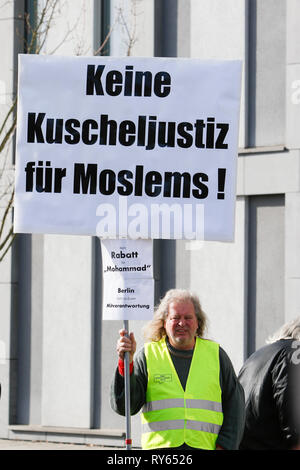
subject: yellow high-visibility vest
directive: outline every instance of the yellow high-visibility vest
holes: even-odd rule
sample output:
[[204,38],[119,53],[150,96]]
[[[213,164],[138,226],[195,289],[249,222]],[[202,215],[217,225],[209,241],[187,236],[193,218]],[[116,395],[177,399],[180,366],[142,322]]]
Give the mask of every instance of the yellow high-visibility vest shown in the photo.
[[185,443],[194,448],[213,450],[216,446],[216,440],[223,421],[222,402],[221,397],[222,393],[219,380],[220,367],[219,362],[219,345],[212,341],[196,338],[195,346],[189,372],[185,390],[182,387],[166,344],[166,339],[164,338],[157,342],[146,343],[145,348],[148,376],[148,381],[145,404],[142,411],[142,449],[150,449],[168,447],[177,447]]

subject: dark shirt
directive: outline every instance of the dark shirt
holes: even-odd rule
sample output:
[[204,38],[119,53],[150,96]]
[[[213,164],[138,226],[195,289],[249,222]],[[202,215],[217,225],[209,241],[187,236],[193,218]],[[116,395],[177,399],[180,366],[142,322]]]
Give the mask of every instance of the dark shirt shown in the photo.
[[[223,423],[217,439],[217,444],[226,449],[238,449],[239,444],[243,433],[244,425],[244,395],[243,390],[238,381],[231,362],[224,350],[220,346],[219,350],[220,368],[220,385],[222,392]],[[134,362],[134,368],[130,378],[131,398],[131,414],[133,415],[139,412],[146,400],[146,392],[148,380],[147,365],[143,347],[136,355]],[[189,351],[178,350],[174,348],[167,342],[168,348],[183,389],[185,389],[186,383],[193,354],[193,350]],[[113,410],[125,417],[124,379],[116,369],[111,388],[111,405]]]

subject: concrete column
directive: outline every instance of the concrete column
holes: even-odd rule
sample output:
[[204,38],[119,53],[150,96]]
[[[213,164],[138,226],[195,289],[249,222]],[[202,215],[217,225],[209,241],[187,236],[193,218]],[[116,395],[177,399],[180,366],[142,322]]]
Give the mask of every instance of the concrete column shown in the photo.
[[[0,402],[0,437],[8,437],[8,425],[16,419],[16,381],[17,359],[16,336],[16,300],[18,275],[14,260],[14,249],[11,249],[0,264],[0,295],[1,303],[0,326],[0,379],[2,390],[2,394]],[[22,38],[23,24],[18,15],[23,11],[24,1],[19,2],[4,2],[1,7],[0,50],[1,63],[0,74],[0,127],[11,105],[13,97],[15,78],[14,70],[16,53],[20,45],[16,35],[17,28]],[[13,172],[12,165],[14,157],[13,152],[13,146],[7,148],[1,153],[0,168],[0,195],[3,196],[9,182],[13,182]],[[0,222],[5,210],[6,198],[0,197]],[[10,227],[11,212],[8,217],[7,225],[3,228],[5,234]]]
[[63,2],[59,2],[58,6],[44,45],[42,53],[46,54],[75,55],[93,56],[94,52],[94,47],[98,47],[94,44],[93,31],[93,22],[94,4],[93,0],[76,0],[76,2],[68,0]]
[[[300,36],[299,25],[300,5],[298,0],[290,0],[286,3],[287,13],[287,27],[286,62],[286,146],[290,149],[294,149],[294,153],[299,157],[300,141],[300,135],[299,131],[300,127]],[[285,204],[286,204],[285,225],[286,248],[285,252],[285,315],[287,321],[300,314],[300,245],[299,241],[300,237],[300,193],[297,187],[294,192],[286,193]]]
[[93,312],[92,285],[92,244],[91,237],[46,235],[44,241],[44,250],[43,277],[44,284],[43,305],[42,398],[42,413],[41,420],[43,425],[73,427],[90,427],[93,391],[93,374],[92,339]]
[[286,146],[290,149],[300,149],[300,83],[300,36],[298,19],[300,14],[300,3],[296,0],[290,0],[287,4],[287,27],[286,64]]
[[261,147],[259,146],[283,145],[285,137],[285,84],[286,24],[286,9],[289,2],[283,2],[280,0],[254,0],[250,2],[250,7],[254,6],[256,10],[254,20],[256,24],[252,24],[252,34],[250,37],[251,41],[249,44],[250,51],[254,58],[249,71],[251,74],[251,86],[249,98],[253,103],[252,112],[249,117],[252,122],[252,135],[249,136],[249,146]]
[[17,401],[16,420],[13,424],[40,424],[41,420],[42,376],[42,345],[43,337],[42,333],[43,309],[43,235],[18,235],[17,250],[15,254],[18,264],[18,285],[17,308],[18,321],[16,330],[18,353]]
[[152,57],[154,54],[154,0],[143,0],[132,2],[121,0],[111,0],[111,25],[113,29],[110,41],[110,55],[120,57],[128,55],[133,56]]
[[209,321],[207,337],[220,343],[230,357],[237,373],[242,364],[244,355],[244,314],[246,306],[247,288],[247,275],[245,267],[247,266],[247,251],[245,227],[247,223],[247,213],[246,198],[238,197],[236,207],[235,243],[205,242],[201,245],[197,241],[185,242],[185,255],[189,262],[182,263],[181,268],[178,267],[177,283],[178,287],[184,284],[184,279],[189,278],[189,288],[199,295],[203,310],[206,312]]
[[287,322],[300,315],[300,245],[299,241],[300,237],[300,192],[295,193],[287,193],[285,200],[285,251],[285,316]]
[[[1,389],[0,412],[0,438],[8,438],[8,426],[11,420],[15,418],[16,408],[16,377],[17,357],[15,341],[13,334],[15,323],[14,297],[16,294],[16,279],[13,279],[11,275],[13,266],[12,253],[11,250],[0,264],[0,294],[1,304],[0,327],[0,377]],[[0,218],[3,212],[0,207]]]
[[241,110],[240,118],[239,147],[245,147],[247,137],[246,128],[247,124],[246,119],[246,86],[245,82],[247,70],[246,71],[247,45],[247,0],[228,0],[221,2],[218,0],[190,0],[190,33],[191,37],[190,54],[191,58],[198,58],[204,60],[242,60],[244,65],[243,70],[242,87]]

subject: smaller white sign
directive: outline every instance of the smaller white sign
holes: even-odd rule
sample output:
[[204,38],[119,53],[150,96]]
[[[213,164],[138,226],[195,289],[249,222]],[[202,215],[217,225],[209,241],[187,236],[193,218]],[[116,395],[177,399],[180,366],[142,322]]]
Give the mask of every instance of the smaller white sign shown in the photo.
[[153,318],[154,304],[153,254],[153,245],[152,240],[106,239],[101,241],[103,273],[103,320],[147,320]]
[[103,272],[104,276],[111,274],[118,274],[123,277],[138,278],[153,278],[153,257],[152,240],[134,240],[124,239],[118,240],[104,239],[106,240],[101,240]]
[[104,284],[103,303],[103,320],[149,320],[153,318],[154,300],[154,279],[135,279],[123,278],[119,276],[110,276],[105,278]]

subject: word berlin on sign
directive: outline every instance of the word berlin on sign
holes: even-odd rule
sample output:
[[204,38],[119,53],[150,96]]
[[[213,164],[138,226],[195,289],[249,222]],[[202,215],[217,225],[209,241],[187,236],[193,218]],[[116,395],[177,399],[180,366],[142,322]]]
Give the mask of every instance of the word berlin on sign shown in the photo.
[[195,239],[230,241],[234,239],[235,196],[241,74],[241,61],[202,61],[195,59],[154,58],[72,57],[20,55],[17,142],[15,212],[14,228],[16,232],[98,235],[102,238],[152,239],[157,238]]
[[132,320],[148,320],[153,317],[154,305],[153,251],[152,240],[113,240],[107,239],[101,241],[102,253],[103,275],[103,291],[102,316],[104,320],[119,320],[123,319]]

